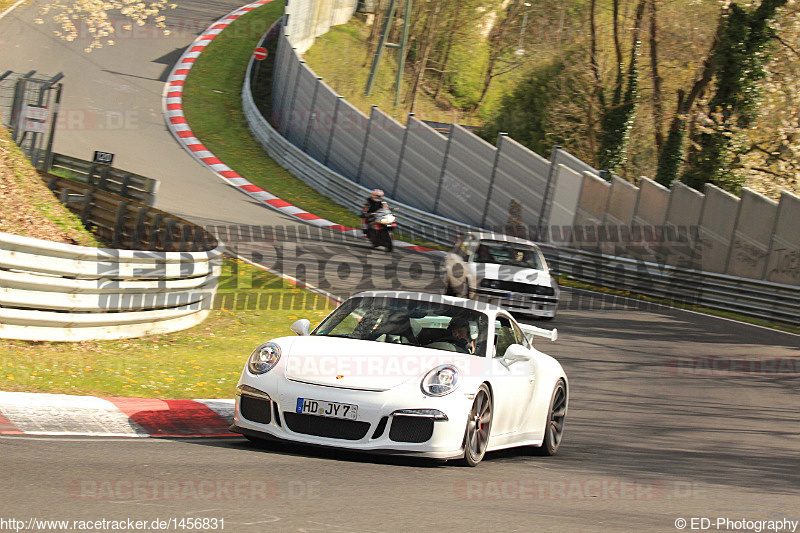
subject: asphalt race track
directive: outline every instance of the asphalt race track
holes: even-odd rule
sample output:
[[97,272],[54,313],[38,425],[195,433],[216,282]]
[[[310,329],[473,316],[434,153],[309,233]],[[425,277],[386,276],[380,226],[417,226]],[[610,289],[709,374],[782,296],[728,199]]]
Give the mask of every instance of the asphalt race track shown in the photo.
[[[345,452],[274,443],[260,448],[242,439],[126,439],[11,436],[0,438],[0,529],[15,529],[6,520],[176,520],[167,527],[146,530],[186,530],[186,519],[207,518],[207,530],[336,532],[451,531],[677,531],[683,520],[709,518],[711,531],[751,531],[742,520],[800,520],[797,504],[800,487],[800,399],[800,337],[712,317],[664,308],[643,308],[627,300],[614,301],[569,291],[553,325],[559,329],[558,343],[541,342],[538,348],[559,358],[570,379],[570,408],[565,439],[557,457],[541,458],[521,449],[492,453],[475,469],[406,458],[356,455]],[[94,149],[115,152],[118,167],[161,179],[158,206],[205,224],[254,224],[293,228],[266,242],[244,242],[235,247],[241,255],[345,297],[361,288],[411,288],[441,291],[436,260],[424,254],[375,252],[358,240],[295,231],[302,227],[229,187],[185,153],[168,133],[159,107],[163,83],[172,63],[195,36],[188,29],[173,36],[118,39],[117,45],[84,55],[85,44],[58,42],[47,27],[34,25],[35,7],[22,6],[0,21],[0,70],[65,72],[64,107],[94,118],[57,134],[56,151],[88,159]],[[174,12],[173,24],[198,31],[241,3],[191,1]],[[106,128],[108,117],[136,111],[125,127]],[[40,524],[20,531],[56,531]],[[717,528],[718,517],[732,521]]]

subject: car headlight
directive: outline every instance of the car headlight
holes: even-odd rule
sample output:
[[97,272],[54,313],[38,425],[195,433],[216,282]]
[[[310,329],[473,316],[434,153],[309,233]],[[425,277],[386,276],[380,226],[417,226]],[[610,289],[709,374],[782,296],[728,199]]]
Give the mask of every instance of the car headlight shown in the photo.
[[267,342],[262,344],[251,353],[248,362],[248,368],[251,373],[258,375],[268,373],[278,362],[281,355],[280,347],[276,344],[271,342]]
[[454,365],[441,365],[426,374],[421,383],[421,388],[424,393],[429,396],[444,396],[454,391],[458,386],[460,381],[459,370]]

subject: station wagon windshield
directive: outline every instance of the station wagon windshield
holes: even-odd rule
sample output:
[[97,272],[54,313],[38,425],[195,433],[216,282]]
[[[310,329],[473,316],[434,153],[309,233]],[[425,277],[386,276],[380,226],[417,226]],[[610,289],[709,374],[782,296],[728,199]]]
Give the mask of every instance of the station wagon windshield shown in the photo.
[[318,336],[343,337],[362,340],[419,346],[427,348],[485,356],[488,331],[488,317],[484,313],[447,304],[409,299],[386,297],[361,297],[348,300],[318,326],[311,334]]
[[489,263],[541,270],[542,266],[539,258],[539,254],[536,249],[529,245],[498,241],[492,241],[482,240],[473,257],[474,263]]

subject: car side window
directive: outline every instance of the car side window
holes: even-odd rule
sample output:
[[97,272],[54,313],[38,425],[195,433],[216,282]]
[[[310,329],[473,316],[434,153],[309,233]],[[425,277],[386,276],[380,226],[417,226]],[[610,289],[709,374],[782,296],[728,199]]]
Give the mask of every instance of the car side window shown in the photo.
[[506,317],[498,316],[495,321],[495,357],[503,357],[508,347],[514,344],[522,344],[522,343],[510,320]]

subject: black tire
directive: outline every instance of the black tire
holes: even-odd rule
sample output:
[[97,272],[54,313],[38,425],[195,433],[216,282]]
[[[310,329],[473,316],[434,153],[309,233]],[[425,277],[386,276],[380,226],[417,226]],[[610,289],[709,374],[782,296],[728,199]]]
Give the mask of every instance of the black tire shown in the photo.
[[387,229],[383,229],[380,233],[380,237],[383,242],[381,243],[384,245],[387,252],[393,252],[393,244],[391,234]]
[[566,386],[563,380],[559,379],[555,386],[552,394],[546,422],[544,437],[542,445],[534,449],[537,455],[548,456],[553,456],[559,448],[563,438],[564,426],[567,404],[567,391]]
[[446,282],[444,294],[448,296],[456,296],[455,290],[453,289],[448,280]]
[[471,407],[465,431],[464,444],[464,457],[461,462],[468,466],[473,467],[480,463],[485,454],[491,432],[492,418],[492,399],[487,386],[483,383],[479,388]]

